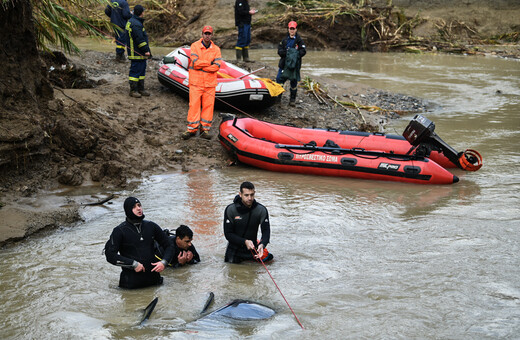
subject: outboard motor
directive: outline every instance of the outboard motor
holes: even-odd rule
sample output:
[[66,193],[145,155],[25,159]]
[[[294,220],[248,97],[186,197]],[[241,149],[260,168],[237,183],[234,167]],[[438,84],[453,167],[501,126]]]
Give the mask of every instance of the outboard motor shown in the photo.
[[416,115],[410,122],[403,132],[404,137],[413,147],[407,152],[410,153],[415,149],[418,156],[428,157],[432,151],[437,151],[442,153],[452,162],[461,169],[469,171],[476,171],[482,167],[482,157],[477,151],[469,149],[463,152],[458,152],[441,139],[434,131],[435,125],[433,122],[421,115]]

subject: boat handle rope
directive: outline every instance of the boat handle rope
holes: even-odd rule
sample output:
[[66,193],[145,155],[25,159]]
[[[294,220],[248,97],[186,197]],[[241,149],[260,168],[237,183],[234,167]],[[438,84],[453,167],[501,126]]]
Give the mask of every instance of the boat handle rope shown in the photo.
[[276,144],[274,148],[285,149],[291,153],[298,154],[293,150],[308,150],[309,152],[301,154],[305,154],[312,153],[318,151],[329,154],[334,155],[340,155],[338,156],[349,154],[355,155],[364,158],[368,158],[373,155],[374,159],[381,157],[384,157],[389,159],[400,160],[409,160],[411,161],[424,159],[424,157],[415,155],[402,154],[398,154],[378,151],[372,151],[361,148],[343,149],[339,148],[325,147],[318,147],[311,145],[306,145],[302,146],[296,145],[292,145]]

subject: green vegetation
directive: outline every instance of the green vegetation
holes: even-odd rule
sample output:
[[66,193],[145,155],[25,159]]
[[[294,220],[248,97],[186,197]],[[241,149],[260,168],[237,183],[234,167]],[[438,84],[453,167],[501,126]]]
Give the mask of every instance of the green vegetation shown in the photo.
[[[79,30],[84,29],[89,35],[98,36],[104,35],[94,27],[88,20],[84,19],[79,16],[72,13],[71,9],[80,13],[88,13],[95,7],[100,4],[104,6],[108,4],[108,0],[31,0],[31,3],[33,12],[34,26],[38,49],[48,51],[52,47],[56,46],[60,47],[67,53],[79,53],[78,47],[71,41],[70,37]],[[17,6],[16,1],[12,0],[2,0],[1,6],[6,9],[10,6]]]

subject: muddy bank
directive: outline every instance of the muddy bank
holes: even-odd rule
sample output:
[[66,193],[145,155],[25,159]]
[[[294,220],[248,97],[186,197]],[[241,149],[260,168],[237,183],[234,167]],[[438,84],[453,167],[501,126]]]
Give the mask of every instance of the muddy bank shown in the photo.
[[[86,51],[83,55],[64,60],[62,55],[44,57],[54,91],[54,99],[49,102],[36,132],[28,133],[24,130],[25,122],[12,120],[9,131],[14,139],[32,138],[37,147],[33,147],[29,156],[22,150],[13,160],[17,167],[2,168],[4,178],[0,190],[4,207],[0,208],[1,230],[0,243],[25,236],[38,229],[71,222],[80,215],[72,211],[79,209],[79,202],[70,199],[65,209],[61,209],[59,204],[49,210],[50,220],[29,209],[24,210],[18,204],[19,200],[35,196],[42,190],[54,190],[58,188],[97,184],[102,190],[116,192],[123,188],[128,189],[137,184],[133,179],[162,172],[217,168],[227,166],[231,161],[217,139],[220,112],[231,112],[226,109],[216,109],[210,142],[199,137],[184,141],[179,136],[185,129],[188,102],[161,85],[157,79],[156,74],[160,60],[154,57],[148,64],[146,86],[153,96],[137,99],[128,97],[128,63],[116,63],[112,53]],[[320,104],[313,95],[300,87],[296,108],[288,107],[288,95],[284,94],[282,102],[262,112],[247,112],[254,117],[279,124],[291,123],[297,126],[354,130],[382,131],[386,122],[400,111],[423,111],[426,105],[421,100],[370,88],[361,84],[333,82],[327,79],[313,79],[332,96],[364,105],[378,106],[385,110],[370,112],[353,108],[346,110],[333,103]],[[259,76],[273,78],[277,71],[267,65],[241,63],[241,67],[255,69],[265,65]],[[245,114],[234,112],[240,116]]]
[[[479,0],[469,0],[462,3],[444,0],[424,1],[414,1],[404,0],[388,1],[384,0],[311,2],[256,0],[250,2],[251,6],[256,8],[260,11],[253,16],[251,48],[274,48],[286,33],[286,24],[292,20],[298,21],[298,28],[309,49],[321,50],[328,49],[382,51],[406,51],[414,53],[437,51],[477,54],[488,52],[488,45],[499,55],[511,56],[520,55],[518,47],[520,27],[517,19],[520,15],[520,2],[512,0],[503,0],[491,3]],[[236,28],[234,24],[234,0],[196,0],[189,2],[176,2],[166,5],[167,11],[150,3],[149,6],[153,12],[149,14],[149,29],[157,44],[163,46],[178,46],[190,43],[199,37],[201,27],[210,24],[216,29],[216,43],[223,48],[234,48],[236,41]],[[511,45],[517,46],[511,52]],[[503,50],[499,46],[506,46]]]

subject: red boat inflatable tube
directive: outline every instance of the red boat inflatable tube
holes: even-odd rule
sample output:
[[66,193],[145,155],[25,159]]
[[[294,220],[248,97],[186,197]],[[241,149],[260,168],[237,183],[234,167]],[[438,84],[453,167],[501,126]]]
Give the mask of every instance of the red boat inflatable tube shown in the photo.
[[[413,146],[401,136],[368,133],[360,132],[298,128],[269,123],[250,118],[236,118],[231,115],[225,115],[220,126],[219,140],[224,147],[235,154],[240,162],[264,169],[273,171],[377,180],[395,181],[422,184],[451,184],[459,181],[458,177],[452,174],[432,158],[423,157],[407,153]],[[435,156],[445,164],[452,163],[441,154]]]

